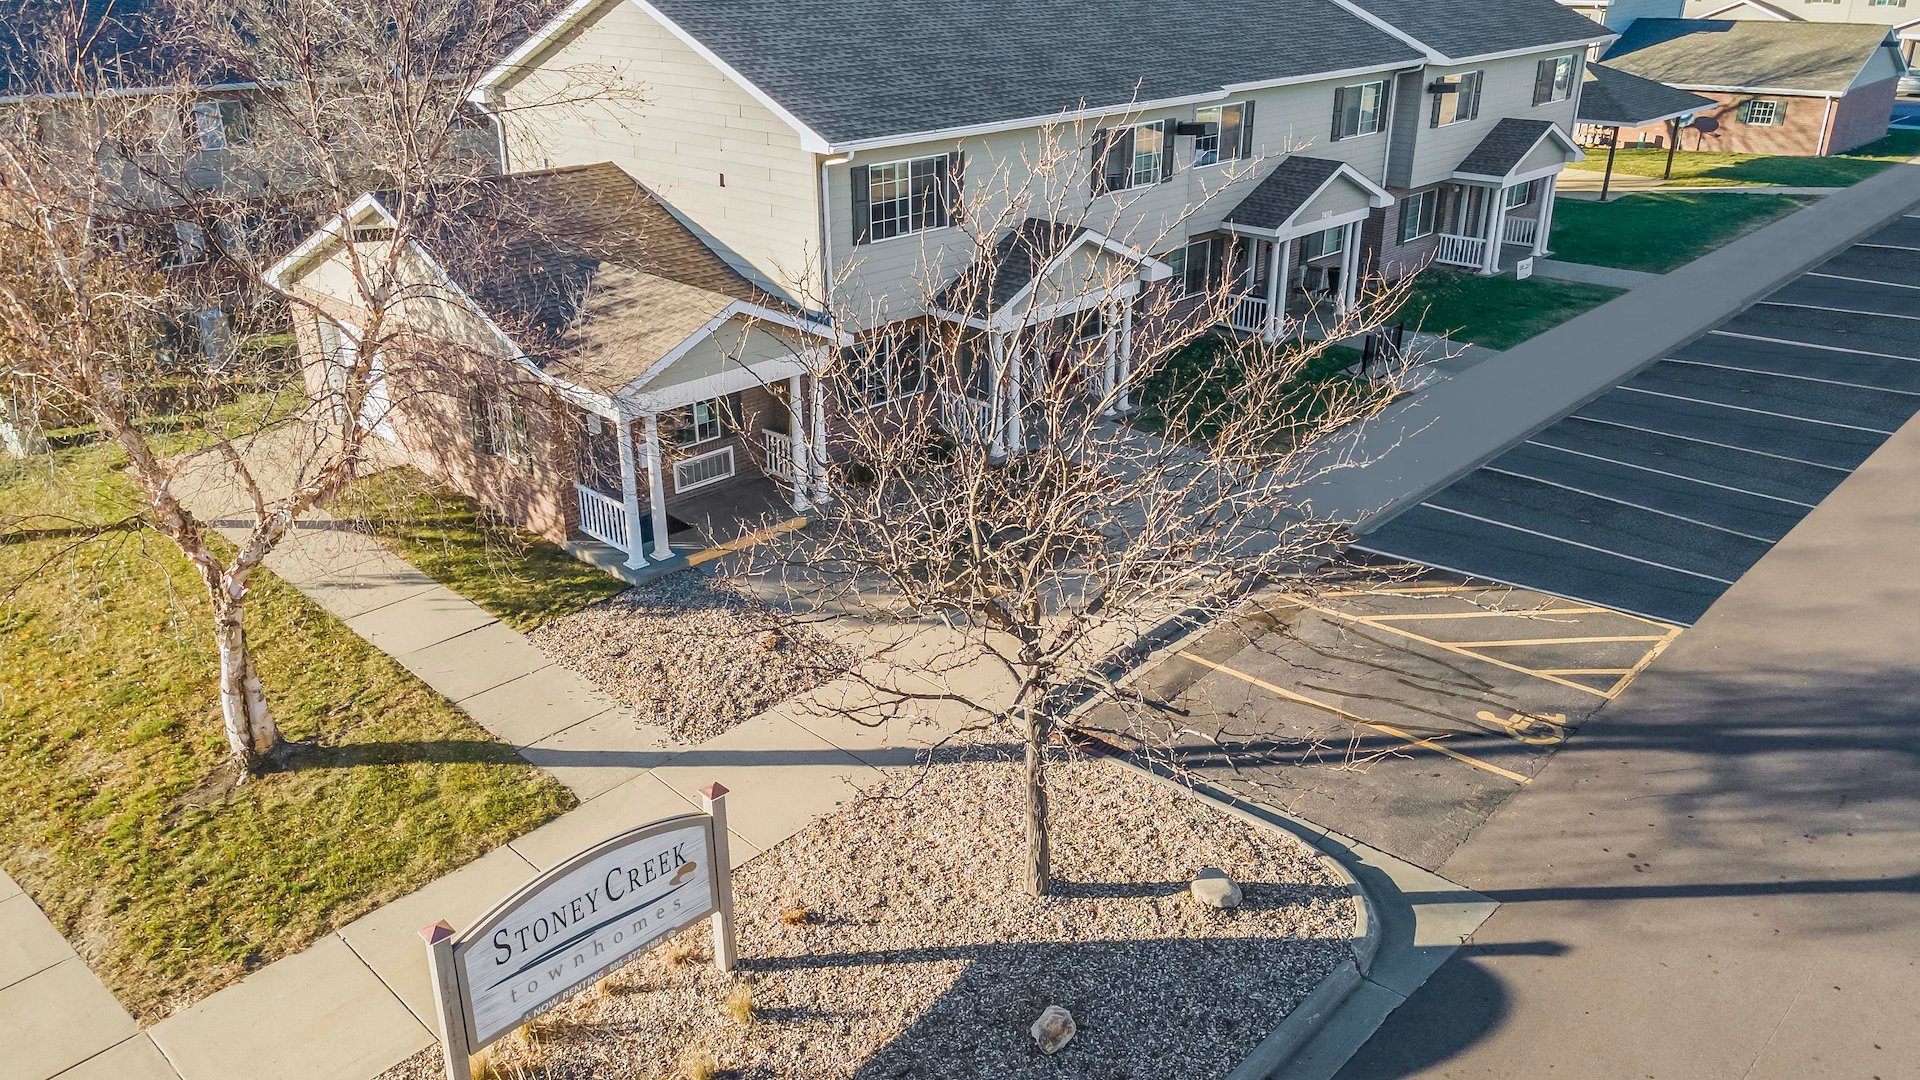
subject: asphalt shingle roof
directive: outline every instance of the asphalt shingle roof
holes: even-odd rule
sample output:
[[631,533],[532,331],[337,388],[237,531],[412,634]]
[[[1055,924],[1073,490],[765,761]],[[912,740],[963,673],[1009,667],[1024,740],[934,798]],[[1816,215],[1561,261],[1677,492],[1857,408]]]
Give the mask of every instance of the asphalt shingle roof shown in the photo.
[[1681,87],[1744,87],[1837,94],[1847,90],[1888,36],[1887,26],[1841,23],[1781,22],[1769,20],[1705,20],[1641,18],[1602,57],[1606,64],[1627,73]]
[[1341,162],[1295,154],[1286,158],[1226,216],[1226,223],[1256,228],[1277,229],[1320,191],[1342,166]]
[[1353,0],[1359,6],[1448,57],[1461,58],[1568,43],[1598,41],[1612,33],[1604,27],[1553,0]]
[[1032,282],[1041,269],[1088,230],[1083,226],[1061,223],[1031,217],[999,237],[991,251],[983,253],[929,299],[931,308],[984,317],[997,312]]
[[[1107,0],[1094,7],[1052,0],[996,0],[972,3],[921,0],[653,0],[654,6],[811,129],[835,143],[1048,116],[1069,109],[1218,92],[1225,86],[1418,61],[1417,50],[1330,0]],[[1557,7],[1552,0],[1498,0],[1502,2]]]
[[1508,117],[1499,121],[1470,154],[1459,163],[1456,172],[1478,176],[1507,176],[1555,126],[1551,121],[1514,118]]
[[1716,103],[1711,99],[1597,63],[1589,63],[1577,118],[1580,123],[1635,127],[1712,107]]

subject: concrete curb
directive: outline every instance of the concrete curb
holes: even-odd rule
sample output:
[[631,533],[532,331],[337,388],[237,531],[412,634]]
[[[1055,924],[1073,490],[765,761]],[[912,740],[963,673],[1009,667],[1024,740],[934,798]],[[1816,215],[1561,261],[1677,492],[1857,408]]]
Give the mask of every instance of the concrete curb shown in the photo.
[[1317,1034],[1363,982],[1363,976],[1353,960],[1346,960],[1286,1016],[1278,1027],[1265,1039],[1227,1076],[1226,1080],[1269,1080]]

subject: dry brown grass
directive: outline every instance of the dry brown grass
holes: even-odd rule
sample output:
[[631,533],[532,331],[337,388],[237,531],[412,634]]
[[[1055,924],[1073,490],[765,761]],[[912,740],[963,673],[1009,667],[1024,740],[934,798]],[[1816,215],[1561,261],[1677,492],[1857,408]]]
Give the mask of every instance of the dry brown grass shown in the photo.
[[718,1063],[712,1054],[704,1050],[690,1049],[682,1056],[677,1075],[683,1080],[714,1080],[719,1071]]
[[692,963],[698,956],[698,947],[691,939],[683,938],[668,946],[661,954],[664,963],[670,967],[681,967]]
[[752,988],[744,982],[739,982],[734,986],[725,999],[725,1008],[728,1016],[737,1024],[743,1027],[751,1025],[755,1017],[755,1006]]
[[779,916],[779,921],[786,926],[799,926],[804,925],[812,921],[813,913],[806,905],[797,901],[790,901],[782,907]]

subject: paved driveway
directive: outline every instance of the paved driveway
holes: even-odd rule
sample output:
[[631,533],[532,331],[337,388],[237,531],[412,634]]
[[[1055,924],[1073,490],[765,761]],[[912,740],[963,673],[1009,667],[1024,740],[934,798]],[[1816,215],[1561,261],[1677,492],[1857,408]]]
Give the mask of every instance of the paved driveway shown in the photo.
[[1890,224],[1370,532],[1356,545],[1364,550],[1688,626],[1906,420],[1920,411],[1920,215]]

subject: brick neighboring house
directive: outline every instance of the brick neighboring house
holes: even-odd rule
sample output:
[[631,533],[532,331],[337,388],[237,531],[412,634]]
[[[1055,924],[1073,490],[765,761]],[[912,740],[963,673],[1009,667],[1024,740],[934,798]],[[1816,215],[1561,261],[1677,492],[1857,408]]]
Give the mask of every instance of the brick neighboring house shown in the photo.
[[[1638,18],[1601,57],[1607,66],[1707,97],[1715,104],[1695,114],[1696,125],[1680,133],[1680,149],[1807,156],[1840,154],[1886,135],[1898,82],[1906,68],[1893,33],[1884,25],[1771,21]],[[1621,131],[1622,145],[1668,146],[1669,135],[1662,125]],[[1700,119],[1713,121],[1709,129],[1697,124]]]
[[[1279,336],[1313,305],[1350,306],[1361,279],[1435,264],[1489,275],[1548,249],[1556,174],[1585,155],[1572,139],[1587,50],[1614,35],[1550,0],[1126,0],[1078,9],[1047,0],[1013,0],[978,10],[913,0],[578,0],[484,79],[475,100],[500,119],[504,182],[557,187],[624,180],[680,229],[673,244],[735,274],[726,288],[698,287],[738,302],[736,325],[778,338],[777,357],[706,342],[703,363],[728,369],[728,380],[702,382],[683,358],[651,374],[611,350],[599,326],[703,327],[716,315],[693,296],[660,286],[648,311],[618,313],[619,293],[569,316],[560,355],[508,327],[506,355],[578,427],[655,432],[647,438],[610,436],[599,466],[557,430],[538,437],[529,487],[508,489],[452,439],[463,429],[454,412],[416,422],[396,403],[390,433],[416,461],[499,509],[559,539],[585,534],[623,553],[630,569],[680,558],[658,524],[690,493],[674,477],[691,446],[662,432],[705,429],[727,414],[764,413],[767,422],[741,421],[732,463],[741,486],[792,457],[819,461],[832,451],[829,409],[872,410],[931,390],[901,344],[940,330],[980,363],[975,386],[938,389],[949,424],[1004,452],[1018,452],[1023,429],[1021,377],[1064,321],[1075,322],[1123,381],[1132,359],[1132,312],[1148,290],[1232,290],[1231,332]],[[569,69],[621,71],[644,89],[646,104],[614,122],[600,108],[553,104]],[[852,400],[826,402],[803,358],[831,347],[855,374]],[[347,311],[334,331],[301,331],[313,370],[351,334]],[[804,461],[781,495],[800,507],[817,494]],[[633,271],[688,286],[681,269],[641,262]],[[327,291],[312,252],[296,284]],[[978,238],[963,223],[1006,221],[997,237]],[[543,231],[580,246],[570,228],[550,221]],[[1034,170],[1065,139],[1058,166]],[[467,418],[476,433],[489,424],[484,407]]]
[[1911,66],[1920,48],[1920,10],[1910,7],[1907,0],[1685,0],[1684,10],[1671,13],[1699,19],[1744,19],[1791,22],[1834,22],[1884,25],[1892,28],[1898,38],[1903,60]]

